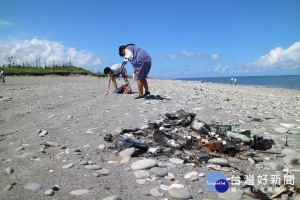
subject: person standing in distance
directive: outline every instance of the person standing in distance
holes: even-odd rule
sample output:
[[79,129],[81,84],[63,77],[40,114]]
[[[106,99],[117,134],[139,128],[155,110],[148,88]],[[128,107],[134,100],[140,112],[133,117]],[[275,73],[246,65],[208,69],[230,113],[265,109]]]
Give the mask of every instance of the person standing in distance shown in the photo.
[[3,83],[5,83],[5,73],[3,69],[0,69],[1,71],[0,72],[0,76],[2,80]]
[[237,83],[237,80],[234,76],[234,84],[236,87]]
[[[130,44],[126,45],[123,45],[119,47],[119,55],[124,58],[121,68],[121,72],[123,72],[123,69],[129,60],[130,61],[134,69],[134,73],[137,81],[137,84],[139,92],[139,96],[135,97],[135,99],[138,99],[143,98],[150,94],[147,81],[146,79],[149,72],[151,68],[151,64],[152,64],[151,58],[147,52],[143,49],[140,47],[134,45],[136,44]],[[143,89],[145,89],[145,94],[143,93]]]

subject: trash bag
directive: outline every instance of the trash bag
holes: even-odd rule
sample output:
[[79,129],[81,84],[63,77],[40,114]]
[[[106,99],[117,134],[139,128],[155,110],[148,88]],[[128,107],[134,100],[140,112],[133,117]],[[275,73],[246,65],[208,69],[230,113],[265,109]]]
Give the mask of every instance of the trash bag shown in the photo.
[[121,94],[123,93],[123,86],[120,87],[114,91],[114,93]]
[[[126,85],[123,85],[119,87],[119,88],[114,91],[114,93],[121,94],[123,94],[127,87],[128,87],[127,83]],[[130,91],[127,93],[125,94],[132,93],[131,88]]]

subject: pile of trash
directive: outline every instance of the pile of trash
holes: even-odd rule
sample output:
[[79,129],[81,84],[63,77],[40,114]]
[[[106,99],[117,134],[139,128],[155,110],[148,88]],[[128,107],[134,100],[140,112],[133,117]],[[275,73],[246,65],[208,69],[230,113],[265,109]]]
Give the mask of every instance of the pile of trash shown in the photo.
[[[264,151],[272,148],[274,141],[255,135],[252,136],[250,130],[246,130],[241,132],[233,132],[231,125],[223,125],[217,122],[208,125],[208,124],[195,118],[196,114],[187,112],[183,110],[180,110],[174,113],[167,113],[154,122],[149,123],[140,129],[139,128],[131,129],[123,129],[119,135],[114,137],[110,134],[106,135],[104,139],[108,142],[114,142],[114,148],[116,148],[120,151],[130,147],[134,147],[139,150],[136,156],[143,154],[145,157],[168,156],[177,150],[181,150],[186,155],[182,157],[186,162],[199,163],[196,161],[204,161],[209,159],[213,154],[217,157],[222,155],[235,156],[241,152],[249,149],[262,150]],[[159,151],[153,152],[147,151],[149,147],[160,145]]]
[[[190,113],[183,110],[178,110],[177,112],[171,113],[166,113],[164,116],[160,115],[158,120],[149,123],[140,128],[128,129],[124,129],[117,135],[106,134],[104,140],[113,144],[111,148],[116,149],[120,152],[128,148],[134,147],[136,150],[132,156],[142,156],[147,158],[160,157],[178,157],[186,163],[191,163],[195,166],[202,166],[204,163],[209,168],[221,171],[229,172],[229,170],[216,165],[209,165],[208,161],[212,158],[225,158],[230,156],[243,160],[249,160],[252,164],[256,163],[255,155],[255,151],[263,153],[278,153],[269,151],[275,143],[272,139],[266,139],[261,136],[251,135],[251,130],[237,131],[233,131],[231,125],[225,125],[215,121],[210,124],[207,124],[197,118],[195,113]],[[264,193],[250,185],[247,185],[242,188],[243,193],[253,198],[266,200],[270,199]],[[287,191],[294,191],[294,187],[290,186],[282,185],[273,193],[272,198],[280,195]],[[242,181],[246,174],[242,169],[234,165],[229,164],[235,171],[239,173]]]

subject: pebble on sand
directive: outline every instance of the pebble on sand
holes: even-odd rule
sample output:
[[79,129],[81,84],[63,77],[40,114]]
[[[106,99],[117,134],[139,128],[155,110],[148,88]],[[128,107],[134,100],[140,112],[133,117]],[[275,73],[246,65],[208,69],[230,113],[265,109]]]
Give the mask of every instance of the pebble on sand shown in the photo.
[[133,155],[135,152],[136,151],[134,147],[130,147],[132,148],[128,148],[124,150],[119,153],[119,156],[122,158],[128,157]]
[[46,144],[53,147],[57,147],[61,146],[57,143],[49,141],[48,141],[43,144]]
[[146,170],[138,170],[134,172],[134,174],[137,179],[141,179],[146,178],[150,176],[150,173]]
[[24,187],[25,189],[34,190],[38,190],[42,189],[43,186],[37,183],[27,183]]
[[235,191],[237,192],[231,192],[229,189],[227,192],[223,193],[219,193],[218,196],[220,199],[227,200],[241,200],[242,198],[243,192],[240,190]]
[[152,169],[151,167],[150,172],[157,176],[162,177],[166,176],[168,174],[168,170],[164,168],[156,167],[153,168]]
[[114,195],[107,197],[101,200],[121,200],[123,199],[119,196],[117,195]]
[[288,131],[288,129],[284,127],[278,127],[274,129],[276,132],[281,133],[287,133]]
[[282,161],[286,164],[296,164],[299,160],[300,157],[299,154],[289,154],[288,156],[284,157]]
[[125,164],[129,162],[131,158],[132,157],[124,157],[120,162],[120,164]]
[[80,165],[88,165],[88,161],[87,161],[84,160],[80,162]]
[[98,165],[86,165],[85,168],[91,170],[98,170],[102,169],[102,167]]
[[109,175],[110,173],[110,171],[108,169],[104,168],[101,169],[96,171],[102,175]]
[[13,168],[9,167],[5,169],[6,173],[8,174],[12,174],[14,172]]
[[176,164],[169,162],[158,162],[159,167],[167,167],[169,169],[175,169],[177,167]]
[[85,189],[81,189],[79,190],[74,190],[69,193],[76,196],[78,196],[83,195],[89,193],[89,190]]
[[291,124],[284,123],[280,123],[280,125],[288,129],[294,128],[293,127],[293,125]]
[[229,164],[228,160],[221,158],[211,158],[213,159],[209,159],[208,162],[209,163],[215,164],[223,166],[228,166]]
[[131,164],[131,168],[134,170],[138,170],[147,169],[157,166],[157,161],[153,159],[143,159],[141,160],[135,161],[135,162]]
[[45,195],[49,196],[53,196],[55,194],[54,190],[50,189],[46,191],[45,194]]
[[191,179],[193,177],[197,177],[198,173],[199,172],[194,171],[192,172],[190,172],[184,175],[184,178],[187,179]]
[[192,197],[189,191],[188,191],[184,189],[181,189],[173,188],[169,190],[169,195],[174,198],[177,199],[192,199]]
[[157,190],[159,189],[153,188],[150,189],[150,194],[155,197],[159,197],[160,195],[159,191]]
[[72,168],[74,165],[74,163],[70,163],[70,164],[65,165],[61,168],[65,169]]
[[48,131],[47,130],[43,130],[39,135],[41,137],[43,137],[48,134]]
[[292,154],[297,154],[297,151],[293,149],[282,149],[281,154],[289,155]]
[[20,148],[19,146],[16,150],[15,148],[16,151],[24,150],[26,149],[22,146]]
[[13,186],[12,185],[8,185],[2,189],[4,190],[2,191],[7,191],[13,188]]
[[277,171],[280,171],[284,168],[284,164],[279,162],[270,162],[269,165],[270,169]]
[[176,158],[171,158],[168,160],[172,163],[177,164],[183,164],[184,162],[184,160]]
[[141,184],[141,185],[146,183],[146,179],[136,179],[136,182],[140,184]]
[[100,150],[104,150],[106,148],[104,144],[102,144],[98,146],[99,151]]

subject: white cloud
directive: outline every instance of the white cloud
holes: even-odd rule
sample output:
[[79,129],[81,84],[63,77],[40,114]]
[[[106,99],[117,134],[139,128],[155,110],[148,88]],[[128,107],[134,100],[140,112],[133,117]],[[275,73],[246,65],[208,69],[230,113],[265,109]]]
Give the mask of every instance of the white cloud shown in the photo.
[[219,59],[219,55],[217,54],[211,54],[210,56],[212,60],[218,60]]
[[300,66],[300,42],[295,42],[295,43],[286,49],[281,48],[283,47],[278,47],[270,51],[269,54],[262,56],[258,59],[252,62],[247,63],[246,66],[251,69],[269,69],[281,67],[285,69],[298,69]]
[[249,73],[249,70],[245,69],[234,69],[231,67],[227,66],[223,66],[220,64],[218,65],[212,70],[208,69],[209,72],[213,71],[214,72],[228,74],[232,75],[234,74],[238,75],[239,74],[245,74]]
[[215,73],[216,72],[225,73],[231,73],[232,71],[232,70],[229,66],[225,66],[223,67],[219,64],[218,66],[214,68]]
[[169,56],[171,59],[176,59],[177,57],[177,55],[173,54]]
[[200,57],[203,55],[201,53],[187,52],[189,51],[183,50],[182,49],[182,54],[188,57]]
[[58,65],[62,65],[64,63],[71,62],[75,66],[97,65],[101,64],[101,60],[94,57],[93,53],[88,51],[79,51],[74,48],[66,47],[60,43],[55,41],[41,40],[37,39],[33,39],[30,41],[26,40],[22,43],[14,42],[0,43],[0,65],[7,64],[5,58],[9,56],[13,56],[13,61],[17,64],[28,63],[31,65],[37,61],[38,61],[40,66],[45,66],[45,62],[48,66],[54,64]]
[[12,23],[8,21],[2,20],[0,18],[0,26],[5,26],[12,25]]
[[163,56],[159,55],[155,56],[159,59],[167,59],[165,58],[176,59],[177,57],[177,55],[176,54],[172,54],[168,56]]
[[213,54],[207,55],[203,54],[200,52],[189,52],[185,50],[181,50],[183,51],[181,53],[187,57],[191,58],[195,58],[201,60],[217,60],[219,59],[219,55],[217,54]]

